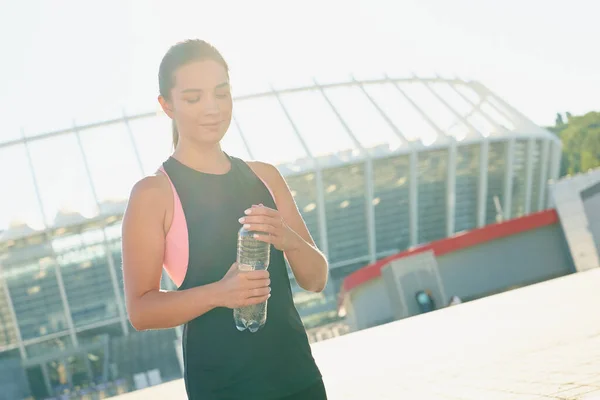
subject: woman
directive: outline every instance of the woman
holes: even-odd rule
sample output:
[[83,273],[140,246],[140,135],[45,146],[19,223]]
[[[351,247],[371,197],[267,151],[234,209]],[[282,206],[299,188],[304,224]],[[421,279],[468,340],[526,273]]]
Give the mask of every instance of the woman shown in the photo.
[[[123,221],[123,265],[128,315],[136,330],[163,329],[183,325],[184,377],[189,399],[309,399],[314,400],[327,399],[320,372],[314,361],[304,327],[294,306],[284,256],[288,261],[299,285],[306,290],[320,293],[326,285],[328,266],[326,259],[316,247],[298,211],[288,186],[274,166],[259,162],[244,162],[221,151],[220,142],[230,125],[232,110],[228,66],[217,50],[205,41],[189,40],[175,45],[165,55],[159,68],[160,105],[173,122],[174,151],[155,175],[143,179],[134,185]],[[268,271],[239,272],[235,263],[238,231],[243,224],[251,231],[265,232],[258,239],[272,244]],[[257,333],[238,332],[233,321],[233,308],[264,302],[269,298],[267,323]],[[170,292],[159,290],[162,266],[179,288]]]

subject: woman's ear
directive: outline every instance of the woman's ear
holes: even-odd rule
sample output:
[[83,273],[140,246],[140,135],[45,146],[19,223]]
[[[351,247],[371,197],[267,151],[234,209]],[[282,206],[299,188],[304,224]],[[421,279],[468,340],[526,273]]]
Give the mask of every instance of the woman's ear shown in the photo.
[[162,109],[169,118],[173,119],[173,112],[172,107],[169,101],[165,99],[162,95],[158,95],[158,101],[160,104]]

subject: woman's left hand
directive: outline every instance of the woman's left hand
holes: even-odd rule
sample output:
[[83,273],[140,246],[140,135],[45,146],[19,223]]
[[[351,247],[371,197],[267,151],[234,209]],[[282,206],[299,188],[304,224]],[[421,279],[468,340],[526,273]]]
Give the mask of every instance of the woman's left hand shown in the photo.
[[244,225],[244,229],[257,232],[254,237],[258,240],[272,244],[277,249],[281,251],[291,251],[297,249],[300,244],[301,237],[288,226],[280,215],[279,211],[266,207],[262,205],[254,205],[245,211],[246,216],[239,219],[239,222]]

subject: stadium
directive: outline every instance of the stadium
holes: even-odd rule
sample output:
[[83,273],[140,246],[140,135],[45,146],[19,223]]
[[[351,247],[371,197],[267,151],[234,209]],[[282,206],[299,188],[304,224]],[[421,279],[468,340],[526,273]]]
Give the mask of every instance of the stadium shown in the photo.
[[[554,134],[538,126],[480,83],[455,79],[386,76],[378,80],[355,80],[283,89],[235,97],[234,118],[222,146],[228,154],[245,159],[257,159],[275,164],[285,177],[314,240],[330,260],[330,279],[325,292],[317,294],[303,292],[292,280],[297,306],[308,329],[338,321],[338,295],[343,279],[361,267],[404,250],[470,230],[547,209],[548,201],[547,182],[558,177],[562,144]],[[21,136],[0,143],[0,168],[5,171],[0,180],[8,192],[0,200],[0,382],[23,398],[45,398],[65,392],[105,391],[109,394],[136,388],[136,375],[150,371],[157,382],[182,377],[176,349],[178,330],[136,332],[128,323],[124,304],[120,249],[120,222],[132,184],[141,177],[153,173],[171,152],[170,120],[159,112],[118,115],[109,120],[81,123],[51,132],[21,132]],[[165,274],[163,287],[174,287]]]

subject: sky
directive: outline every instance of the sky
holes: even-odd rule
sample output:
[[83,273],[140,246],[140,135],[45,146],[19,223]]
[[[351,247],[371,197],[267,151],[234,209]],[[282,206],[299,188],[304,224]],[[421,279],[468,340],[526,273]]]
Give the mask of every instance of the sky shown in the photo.
[[[306,0],[299,2],[256,0],[251,1],[109,0],[98,2],[75,0],[0,0],[0,110],[0,142],[35,134],[137,113],[157,110],[157,72],[161,58],[172,44],[188,38],[202,38],[216,45],[230,65],[234,95],[311,84],[313,78],[322,83],[347,80],[352,75],[358,78],[421,76],[457,77],[482,83],[539,125],[553,125],[557,112],[579,114],[600,109],[600,54],[598,50],[600,3],[592,0],[551,1],[531,0],[368,0]],[[95,204],[90,190],[82,190],[87,180],[73,136],[45,144],[33,142],[31,149],[47,220],[51,220],[59,207],[75,208],[84,215],[93,215]],[[125,192],[141,172],[123,147],[124,133],[113,129],[82,140],[93,174],[101,170],[106,176],[95,178],[97,197],[110,198]],[[0,207],[12,213],[0,213],[0,231],[14,215],[41,220],[31,177],[24,172],[5,175],[0,182],[17,194],[12,199],[0,198]],[[0,169],[28,169],[23,147],[9,151],[0,151]],[[125,170],[132,173],[117,186],[110,178]],[[106,163],[102,149],[109,149],[116,162]],[[319,115],[319,110],[305,109],[306,118]],[[152,135],[167,147],[168,136]],[[153,129],[168,131],[167,127],[141,127],[141,131]],[[240,105],[240,118],[245,117]]]
[[209,1],[107,0],[100,2],[69,0],[0,0],[0,44],[3,54],[0,70],[0,105],[4,111],[0,133],[3,137],[50,130],[121,115],[123,109],[131,113],[156,109],[158,65],[165,51],[177,41],[192,37],[204,38],[216,45],[231,65],[234,95],[268,89],[269,85],[282,88],[307,83],[314,77],[323,82],[347,79],[350,74],[360,77],[379,77],[385,72],[394,76],[439,74],[445,77],[457,76],[480,81],[537,123],[543,125],[553,124],[557,112],[583,113],[600,108],[600,53],[597,48],[600,26],[596,19],[600,12],[600,3],[594,1],[488,0],[367,0],[282,2],[278,1]]

